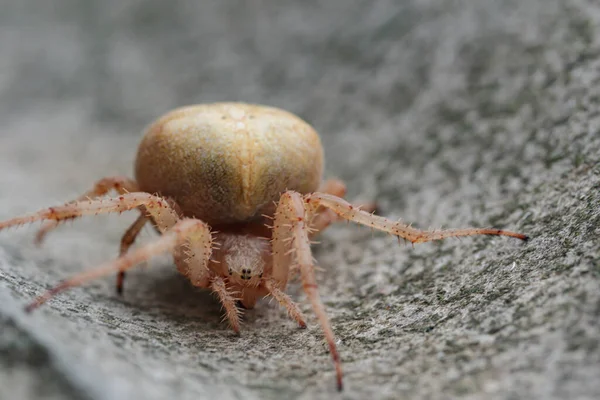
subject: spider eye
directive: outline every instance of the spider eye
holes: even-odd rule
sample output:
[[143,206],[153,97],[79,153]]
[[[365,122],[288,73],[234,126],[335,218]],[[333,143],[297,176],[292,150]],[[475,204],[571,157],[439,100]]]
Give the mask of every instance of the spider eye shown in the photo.
[[232,271],[233,272],[231,268],[228,269],[228,274],[231,275],[232,275]]
[[252,274],[252,272],[251,268],[243,268],[241,271],[241,279],[246,280],[250,280],[252,277],[251,272]]

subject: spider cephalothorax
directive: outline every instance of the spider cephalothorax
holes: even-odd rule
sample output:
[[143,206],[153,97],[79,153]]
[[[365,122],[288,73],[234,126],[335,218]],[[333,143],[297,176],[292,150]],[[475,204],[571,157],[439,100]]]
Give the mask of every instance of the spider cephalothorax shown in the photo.
[[[260,297],[273,296],[302,327],[306,327],[305,318],[295,303],[284,293],[292,265],[299,272],[303,288],[322,327],[335,365],[338,389],[342,389],[342,372],[333,332],[319,297],[309,240],[339,218],[348,220],[397,236],[413,243],[418,243],[458,236],[479,235],[504,235],[526,240],[526,235],[495,229],[464,229],[425,231],[372,214],[343,200],[345,189],[343,183],[333,180],[322,183],[323,153],[319,137],[312,127],[293,114],[271,107],[238,103],[217,103],[180,108],[166,114],[148,127],[139,148],[135,167],[136,181],[122,177],[109,177],[99,180],[94,187],[75,201],[0,223],[0,229],[41,220],[46,221],[36,236],[39,241],[60,222],[82,216],[139,209],[140,215],[122,237],[120,258],[71,278],[36,299],[27,309],[32,310],[63,290],[111,273],[118,273],[117,290],[121,293],[125,271],[158,254],[169,252],[173,254],[177,268],[195,286],[211,289],[223,304],[231,327],[237,333],[240,328],[238,302],[245,308],[252,308]],[[129,252],[130,247],[146,223],[151,223],[162,235],[154,241]],[[119,194],[116,198],[100,198],[113,190]]]

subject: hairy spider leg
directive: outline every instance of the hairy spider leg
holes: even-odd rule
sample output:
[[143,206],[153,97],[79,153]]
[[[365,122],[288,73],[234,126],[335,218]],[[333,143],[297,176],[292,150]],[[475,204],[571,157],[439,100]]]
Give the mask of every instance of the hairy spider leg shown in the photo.
[[[11,227],[18,226],[42,220],[60,221],[88,215],[96,215],[101,213],[120,212],[141,208],[147,212],[147,217],[155,223],[157,228],[163,235],[155,241],[123,255],[117,259],[96,269],[77,275],[45,293],[27,307],[28,312],[35,309],[55,295],[66,289],[105,275],[111,271],[118,272],[124,271],[158,254],[169,252],[173,253],[178,270],[196,286],[211,288],[223,303],[231,326],[235,332],[239,332],[239,314],[233,297],[224,295],[222,279],[210,273],[208,266],[213,251],[213,242],[209,227],[204,222],[194,219],[180,219],[172,201],[143,192],[125,194],[115,198],[98,199],[66,204],[62,206],[48,208],[23,216],[0,222],[0,230]],[[191,228],[192,222],[186,222],[182,227],[173,230],[182,221],[194,221],[196,228]]]
[[[123,194],[135,192],[140,192],[137,183],[131,179],[123,176],[112,176],[103,178],[97,181],[91,190],[89,190],[74,200],[67,203],[73,203],[97,198],[105,195],[114,189],[119,194]],[[51,220],[43,223],[37,232],[35,238],[35,242],[37,245],[41,245],[48,233],[54,229],[59,225],[60,221],[55,220]]]
[[[122,176],[113,176],[100,179],[94,184],[93,188],[69,203],[73,203],[97,198],[105,195],[113,190],[122,195],[126,193],[139,192],[138,184],[132,179]],[[133,244],[145,224],[149,219],[143,210],[141,216],[131,225],[122,238],[119,255],[123,255]],[[56,228],[60,222],[56,220],[44,221],[42,226],[37,232],[34,240],[37,245],[41,245],[48,233]],[[116,282],[116,290],[118,294],[122,294],[125,275],[125,271],[119,271]]]
[[333,211],[340,217],[347,220],[370,227],[374,229],[386,232],[414,243],[422,243],[435,240],[440,240],[452,237],[479,235],[488,235],[507,236],[517,238],[525,241],[528,240],[528,236],[522,234],[500,229],[490,228],[475,228],[455,229],[426,231],[417,229],[398,221],[393,221],[389,219],[379,216],[373,214],[354,206],[343,199],[330,194],[316,192],[305,196],[305,200],[309,207],[313,209],[320,207],[325,207]]
[[[120,271],[125,271],[155,256],[169,252],[176,254],[181,246],[188,246],[191,251],[200,250],[201,253],[208,242],[210,248],[211,239],[209,227],[200,220],[190,219],[182,219],[155,241],[128,253],[112,261],[90,270],[76,275],[62,282],[38,297],[25,308],[29,312],[43,304],[56,295],[69,288],[79,286],[89,281]],[[195,262],[199,260],[204,263],[203,267],[207,270],[208,258],[195,258],[187,262]]]
[[280,289],[284,289],[288,278],[290,265],[295,262],[299,267],[303,289],[307,296],[318,319],[329,347],[336,371],[336,378],[338,390],[343,390],[341,362],[335,342],[335,338],[323,305],[320,298],[314,272],[314,263],[310,247],[309,232],[307,221],[307,213],[302,195],[296,192],[288,191],[282,195],[275,214],[272,242],[273,254],[273,270],[272,277]]
[[[273,279],[278,288],[284,288],[289,278],[290,265],[295,264],[299,266],[303,288],[323,329],[332,356],[336,371],[338,390],[343,388],[340,356],[336,348],[334,335],[319,295],[314,273],[315,264],[311,254],[309,237],[321,231],[337,219],[343,219],[354,222],[401,237],[413,243],[420,243],[452,237],[479,235],[497,235],[513,237],[523,240],[529,239],[526,235],[499,229],[482,229],[474,228],[425,231],[413,228],[408,225],[381,217],[353,205],[334,194],[317,192],[303,196],[296,192],[288,191],[282,195],[274,219],[272,244],[273,252]],[[336,186],[325,186],[327,192],[335,192],[331,188]],[[323,208],[334,213],[335,217],[323,211]]]
[[[311,216],[309,224],[309,237],[313,238],[322,232],[332,224],[343,219],[335,211],[323,206],[311,208]],[[319,191],[339,198],[345,197],[346,191],[346,185],[341,181],[334,178],[323,183],[319,189]],[[375,211],[377,207],[373,201],[356,207],[370,213]]]
[[271,296],[277,300],[280,305],[286,309],[290,317],[296,321],[301,328],[306,328],[306,319],[302,312],[297,305],[284,291],[280,289],[276,281],[272,279],[268,279],[264,281],[265,287]]
[[[119,256],[126,254],[145,225],[150,219],[144,209],[143,211],[127,230],[124,234],[121,239],[120,247]],[[116,286],[116,292],[120,295],[122,295],[125,276],[125,271],[119,271],[117,275]]]
[[235,303],[239,300],[228,290],[225,280],[221,277],[216,275],[211,278],[210,287],[212,291],[216,294],[225,309],[225,314],[224,318],[228,319],[230,326],[236,334],[240,335],[240,320],[241,312]]
[[[153,220],[152,216],[146,210],[145,206],[139,206],[140,215],[125,232],[121,239],[119,252],[119,256],[124,255],[134,243],[137,238],[146,224],[146,223],[150,222],[153,227],[159,234],[162,232],[160,227]],[[116,284],[116,290],[117,294],[122,295],[125,276],[125,271],[119,271],[117,275]],[[182,215],[181,211],[173,199],[163,198],[174,210],[181,218]]]

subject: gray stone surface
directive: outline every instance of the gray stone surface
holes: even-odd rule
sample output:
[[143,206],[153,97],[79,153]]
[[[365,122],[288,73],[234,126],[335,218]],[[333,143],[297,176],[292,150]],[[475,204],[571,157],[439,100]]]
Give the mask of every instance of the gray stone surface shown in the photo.
[[[595,0],[546,0],[264,1],[0,0],[0,219],[63,202],[77,195],[102,176],[131,173],[134,153],[143,126],[159,115],[178,105],[223,100],[240,100],[275,105],[302,115],[322,133],[328,161],[326,174],[347,179],[352,199],[377,199],[385,215],[414,222],[419,227],[495,226],[527,232],[533,239],[525,244],[506,238],[470,238],[415,246],[397,245],[395,239],[344,223],[329,230],[315,250],[320,266],[319,281],[344,364],[346,391],[335,394],[333,369],[320,330],[311,314],[309,329],[299,331],[276,305],[265,302],[246,314],[242,337],[235,337],[221,321],[220,304],[179,277],[167,257],[129,274],[123,299],[115,295],[111,277],[63,294],[32,315],[24,315],[21,305],[60,280],[115,256],[121,233],[135,215],[105,216],[76,221],[54,233],[40,250],[31,243],[35,227],[0,232],[0,398],[153,399],[249,398],[401,398],[580,399],[600,397],[600,166],[600,8]],[[296,284],[288,289],[310,315],[310,309]],[[146,231],[143,243],[155,236]]]

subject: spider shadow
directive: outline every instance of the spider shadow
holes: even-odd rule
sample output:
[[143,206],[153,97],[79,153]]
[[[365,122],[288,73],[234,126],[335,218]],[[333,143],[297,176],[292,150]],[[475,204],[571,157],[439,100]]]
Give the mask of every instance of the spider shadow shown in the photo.
[[[122,296],[114,295],[113,299],[120,302],[137,313],[147,314],[172,323],[197,325],[200,329],[206,329],[229,332],[231,330],[227,322],[223,320],[224,313],[222,305],[209,289],[194,287],[185,277],[178,273],[174,265],[167,262],[162,262],[149,269],[133,271],[126,276],[123,294]],[[259,300],[257,307],[260,311],[243,309],[242,321],[246,329],[253,327],[263,314],[264,300]]]
[[180,321],[188,319],[210,323],[219,324],[222,317],[221,305],[209,290],[195,287],[183,276],[176,271],[174,264],[162,263],[155,265],[150,269],[146,269],[130,272],[126,277],[122,296],[114,295],[114,298],[141,313],[150,313],[165,319],[170,319]]

